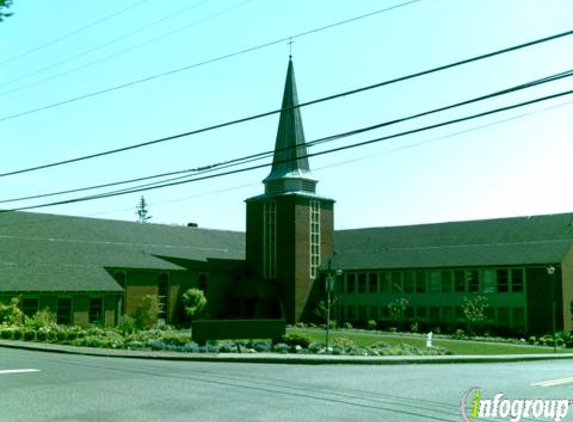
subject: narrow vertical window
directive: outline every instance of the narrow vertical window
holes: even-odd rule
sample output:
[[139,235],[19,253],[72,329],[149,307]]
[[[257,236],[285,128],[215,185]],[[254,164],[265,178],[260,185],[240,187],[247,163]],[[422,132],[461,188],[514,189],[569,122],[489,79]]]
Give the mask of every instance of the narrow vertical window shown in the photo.
[[277,233],[276,218],[276,201],[269,201],[264,203],[264,227],[263,258],[263,273],[265,278],[270,279],[276,279],[276,237]]
[[72,323],[72,298],[57,298],[57,310],[56,314],[57,318],[57,324],[68,325]]
[[317,277],[320,264],[320,203],[317,201],[310,201],[310,275],[313,279]]
[[166,320],[168,312],[169,287],[169,277],[167,273],[160,273],[158,277],[158,298],[159,312],[158,317],[161,319]]
[[99,323],[103,321],[103,298],[90,298],[89,303],[89,323],[92,324]]

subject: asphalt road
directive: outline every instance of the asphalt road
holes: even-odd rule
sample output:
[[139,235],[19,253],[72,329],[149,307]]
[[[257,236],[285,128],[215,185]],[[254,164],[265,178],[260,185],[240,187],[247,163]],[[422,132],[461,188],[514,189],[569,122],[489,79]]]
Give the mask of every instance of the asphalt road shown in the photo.
[[[498,391],[511,398],[530,398],[573,399],[573,366],[569,361],[547,361],[526,363],[390,365],[300,365],[182,362],[69,355],[7,349],[0,349],[0,421],[129,421],[310,421],[445,421],[458,422],[462,420],[460,406],[462,394],[471,387],[479,387],[483,397],[492,398]],[[573,420],[572,410],[564,420]]]

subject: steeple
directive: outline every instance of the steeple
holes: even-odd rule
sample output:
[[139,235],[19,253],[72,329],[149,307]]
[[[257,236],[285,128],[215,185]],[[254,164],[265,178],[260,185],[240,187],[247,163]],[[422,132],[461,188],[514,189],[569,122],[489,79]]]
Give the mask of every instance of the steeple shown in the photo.
[[277,135],[271,172],[264,181],[266,194],[280,194],[296,192],[310,194],[315,194],[317,181],[313,177],[310,170],[300,109],[292,107],[298,106],[298,99],[292,58],[289,62],[284,91]]

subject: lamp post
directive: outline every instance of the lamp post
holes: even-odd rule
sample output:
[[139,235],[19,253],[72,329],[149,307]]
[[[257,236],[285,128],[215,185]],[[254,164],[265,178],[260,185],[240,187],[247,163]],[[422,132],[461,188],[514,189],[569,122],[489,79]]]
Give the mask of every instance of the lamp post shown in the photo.
[[325,290],[327,295],[326,318],[325,341],[326,352],[330,351],[329,350],[329,332],[330,328],[331,306],[331,295],[335,288],[336,282],[336,278],[342,274],[342,270],[338,269],[334,275],[332,268],[332,259],[336,253],[334,251],[332,255],[329,259],[327,267],[327,275],[325,279]]
[[552,320],[553,342],[553,350],[556,354],[556,319],[555,315],[556,311],[555,294],[555,272],[556,268],[552,265],[546,267],[547,272],[551,279],[552,303]]

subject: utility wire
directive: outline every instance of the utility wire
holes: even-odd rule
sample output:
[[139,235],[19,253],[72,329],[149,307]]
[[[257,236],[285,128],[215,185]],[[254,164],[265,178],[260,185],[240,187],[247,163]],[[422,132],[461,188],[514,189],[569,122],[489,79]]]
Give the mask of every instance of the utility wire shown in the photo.
[[[324,155],[365,146],[393,139],[452,125],[495,114],[554,99],[573,94],[573,90],[568,90],[562,92],[490,110],[447,121],[397,133],[395,134],[368,140],[325,150],[314,153],[308,153],[302,157],[296,157],[298,159]],[[157,185],[153,187],[138,188],[83,197],[24,207],[15,208],[7,210],[0,210],[0,213],[19,211],[42,208],[59,205],[64,205],[93,200],[102,199],[128,194],[180,185],[210,179],[242,173],[271,166],[274,163],[266,163],[238,169],[215,174],[191,178],[184,180]],[[288,159],[275,161],[278,163],[293,161]]]
[[[149,183],[139,187],[148,187],[189,177],[190,173],[201,174],[248,163],[269,157],[276,152],[282,152],[299,146],[294,146],[281,149],[276,151],[272,150],[237,158],[214,164],[194,168],[147,176],[126,180],[86,187],[15,198],[0,200],[0,203],[18,202],[27,200],[38,199],[111,187],[178,175],[178,177]],[[569,70],[509,88],[427,111],[388,121],[311,141],[306,144],[308,148],[319,144],[353,136],[380,128],[404,122],[478,102],[512,93],[552,82],[573,76],[573,70]]]
[[107,47],[148,29],[156,25],[190,10],[210,0],[200,0],[200,1],[184,8],[176,12],[163,17],[148,24],[142,26],[110,40],[60,61],[39,69],[27,74],[5,82],[0,85],[2,87],[21,81],[68,63],[89,54]]
[[10,63],[24,57],[48,47],[73,36],[77,34],[100,24],[132,9],[150,0],[141,0],[133,4],[110,15],[105,16],[85,26],[79,28],[71,32],[36,47],[34,47],[22,53],[0,62],[0,66]]
[[6,95],[21,91],[44,83],[50,81],[61,78],[76,72],[123,55],[164,39],[170,36],[222,15],[256,0],[246,0],[246,1],[236,4],[218,12],[205,17],[171,31],[160,36],[156,36],[148,40],[125,49],[113,53],[106,56],[60,73],[44,78],[16,88],[1,92],[0,91],[0,96]]
[[[470,58],[392,79],[375,84],[305,102],[290,108],[300,108],[328,101],[347,96],[355,95],[359,93],[438,72],[492,57],[551,41],[568,36],[573,35],[573,30],[571,30],[528,42]],[[273,115],[282,112],[281,108],[272,111],[258,114],[182,133],[124,147],[69,159],[2,173],[1,172],[0,177],[10,176],[59,166],[101,157],[128,151],[153,145],[209,131],[243,123]],[[4,118],[0,118],[0,122],[7,120],[13,117],[8,116]],[[303,36],[300,34],[291,38]],[[221,58],[211,60],[215,61]]]
[[252,47],[230,53],[214,58],[182,67],[158,74],[153,75],[140,79],[119,85],[65,100],[7,116],[0,118],[0,122],[9,120],[60,106],[104,94],[136,85],[181,72],[241,55],[265,48],[294,39],[312,34],[376,15],[380,13],[385,12],[425,0],[412,0],[410,1],[382,9],[349,19],[337,22],[329,25],[303,32],[296,35],[279,39]]

